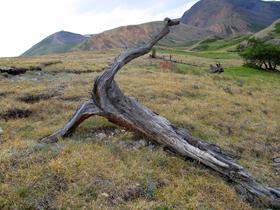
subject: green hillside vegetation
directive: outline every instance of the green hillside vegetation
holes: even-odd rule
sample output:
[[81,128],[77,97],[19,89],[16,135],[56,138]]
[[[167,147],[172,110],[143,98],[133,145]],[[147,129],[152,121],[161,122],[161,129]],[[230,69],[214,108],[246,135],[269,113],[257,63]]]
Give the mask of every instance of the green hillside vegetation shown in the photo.
[[217,37],[209,38],[200,42],[192,48],[191,49],[191,50],[196,51],[205,51],[222,50],[220,49],[229,50],[234,50],[236,46],[248,38],[249,37],[245,35],[243,36],[238,36],[234,37],[226,38]]
[[239,54],[236,52],[231,52],[225,53],[225,51],[193,51],[177,49],[167,48],[169,49],[164,49],[160,48],[159,51],[160,52],[165,54],[174,55],[172,54],[179,55],[183,55],[188,56],[186,55],[193,56],[203,58],[215,59],[219,60],[228,59],[236,59],[240,58]]
[[82,35],[64,31],[60,31],[44,39],[40,42],[24,53],[23,52],[23,56],[28,56],[43,55],[59,53],[64,53],[71,50],[72,48],[87,38],[83,36]]
[[[68,44],[60,43],[60,44],[53,42],[51,40],[47,40],[42,42],[42,44],[48,45],[46,46],[39,46],[35,48],[37,49],[33,49],[32,54],[33,55],[44,55],[48,54],[63,53],[71,49],[74,45],[72,44]],[[28,52],[23,55],[32,55]]]

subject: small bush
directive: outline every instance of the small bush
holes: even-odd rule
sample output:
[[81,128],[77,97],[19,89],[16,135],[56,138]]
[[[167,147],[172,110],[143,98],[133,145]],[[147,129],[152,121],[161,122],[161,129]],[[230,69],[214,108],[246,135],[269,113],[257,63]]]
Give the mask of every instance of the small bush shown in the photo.
[[275,45],[268,43],[266,43],[260,40],[253,38],[248,40],[248,43],[246,47],[240,52],[241,58],[242,56],[246,63],[245,65],[249,67],[272,70],[276,70],[277,66],[279,66],[280,64],[280,46]]

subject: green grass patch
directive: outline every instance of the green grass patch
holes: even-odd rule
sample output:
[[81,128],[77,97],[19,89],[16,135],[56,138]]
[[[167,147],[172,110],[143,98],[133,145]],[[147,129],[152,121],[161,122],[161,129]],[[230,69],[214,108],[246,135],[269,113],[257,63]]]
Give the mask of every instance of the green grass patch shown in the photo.
[[236,36],[238,37],[223,39],[217,39],[211,38],[213,39],[207,39],[199,43],[199,45],[194,48],[193,49],[193,50],[198,51],[203,51],[207,50],[209,51],[223,49],[227,48],[232,47],[242,42],[248,38],[248,36]]
[[196,40],[192,41],[181,42],[177,43],[179,42],[175,42],[172,40],[166,40],[168,41],[163,41],[157,46],[168,47],[175,47],[181,49],[193,46],[195,44],[199,41]]
[[177,64],[174,72],[176,73],[183,74],[189,74],[198,75],[202,75],[204,72],[201,68],[188,65],[184,64]]
[[185,51],[176,49],[172,50],[168,49],[163,49],[159,50],[159,53],[165,54],[180,55],[184,55],[188,56],[188,55],[205,58],[216,59],[238,59],[241,57],[237,54],[239,53],[231,52],[213,51],[194,52],[190,51]]
[[206,51],[204,52],[199,52],[195,54],[195,56],[200,57],[208,58],[213,59],[237,59],[241,57],[236,53],[234,52],[224,52],[210,51]]
[[275,27],[276,29],[276,33],[279,34],[280,34],[280,23],[277,23]]
[[256,69],[247,67],[229,67],[231,68],[227,68],[225,72],[225,75],[228,75],[240,77],[251,77],[249,78],[256,77],[260,77],[268,79],[279,80],[280,80],[280,74],[278,73],[270,72],[263,70]]

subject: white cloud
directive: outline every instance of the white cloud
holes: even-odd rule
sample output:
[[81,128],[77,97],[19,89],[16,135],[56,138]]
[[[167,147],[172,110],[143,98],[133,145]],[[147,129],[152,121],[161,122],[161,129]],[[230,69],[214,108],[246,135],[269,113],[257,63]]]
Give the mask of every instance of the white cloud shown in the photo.
[[132,24],[138,24],[147,22],[152,21],[162,20],[166,17],[174,18],[178,18],[183,15],[186,10],[186,5],[180,7],[158,13],[157,13],[155,8],[143,9],[131,9],[118,7],[109,12],[88,12],[80,15],[74,16],[64,26],[66,30],[70,30],[74,28],[78,31],[83,34],[93,33],[97,33],[120,26]]
[[[139,9],[131,7],[127,7],[123,4],[119,4],[123,6],[116,7],[110,11],[98,10],[98,3],[96,8],[90,8],[84,13],[79,12],[79,5],[84,0],[1,0],[0,5],[0,18],[1,22],[0,43],[0,57],[18,56],[33,45],[52,33],[63,30],[84,34],[97,33],[123,25],[143,23],[155,20],[161,20],[167,16],[174,18],[180,17],[193,3],[195,0],[186,1],[185,5],[179,5],[176,7],[169,9],[164,9],[163,0],[154,0],[150,2],[154,3],[146,9]],[[106,4],[110,4],[110,0],[107,0]],[[102,5],[105,1],[99,1]]]

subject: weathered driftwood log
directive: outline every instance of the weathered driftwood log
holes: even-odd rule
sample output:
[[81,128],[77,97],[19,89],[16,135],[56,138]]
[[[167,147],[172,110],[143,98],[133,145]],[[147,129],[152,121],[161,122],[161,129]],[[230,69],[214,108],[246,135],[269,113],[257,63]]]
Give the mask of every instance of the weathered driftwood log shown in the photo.
[[169,33],[169,27],[180,24],[178,20],[165,19],[163,28],[152,40],[142,47],[125,51],[115,60],[111,67],[104,71],[101,75],[96,78],[92,92],[92,99],[82,105],[67,124],[63,128],[52,135],[41,140],[43,142],[55,142],[60,138],[64,137],[70,134],[86,119],[94,115],[103,116],[113,123],[135,132],[139,133],[153,141],[158,143],[184,157],[192,158],[217,172],[232,181],[241,191],[243,196],[250,201],[266,207],[280,208],[280,190],[278,189],[265,186],[256,181],[254,177],[241,166],[236,163],[231,156],[222,151],[220,147],[216,145],[191,136],[189,132],[182,128],[179,128],[171,123],[166,119],[160,116],[142,105],[133,98],[125,96],[119,88],[114,78],[118,71],[126,64],[132,60],[149,52],[156,43]]

